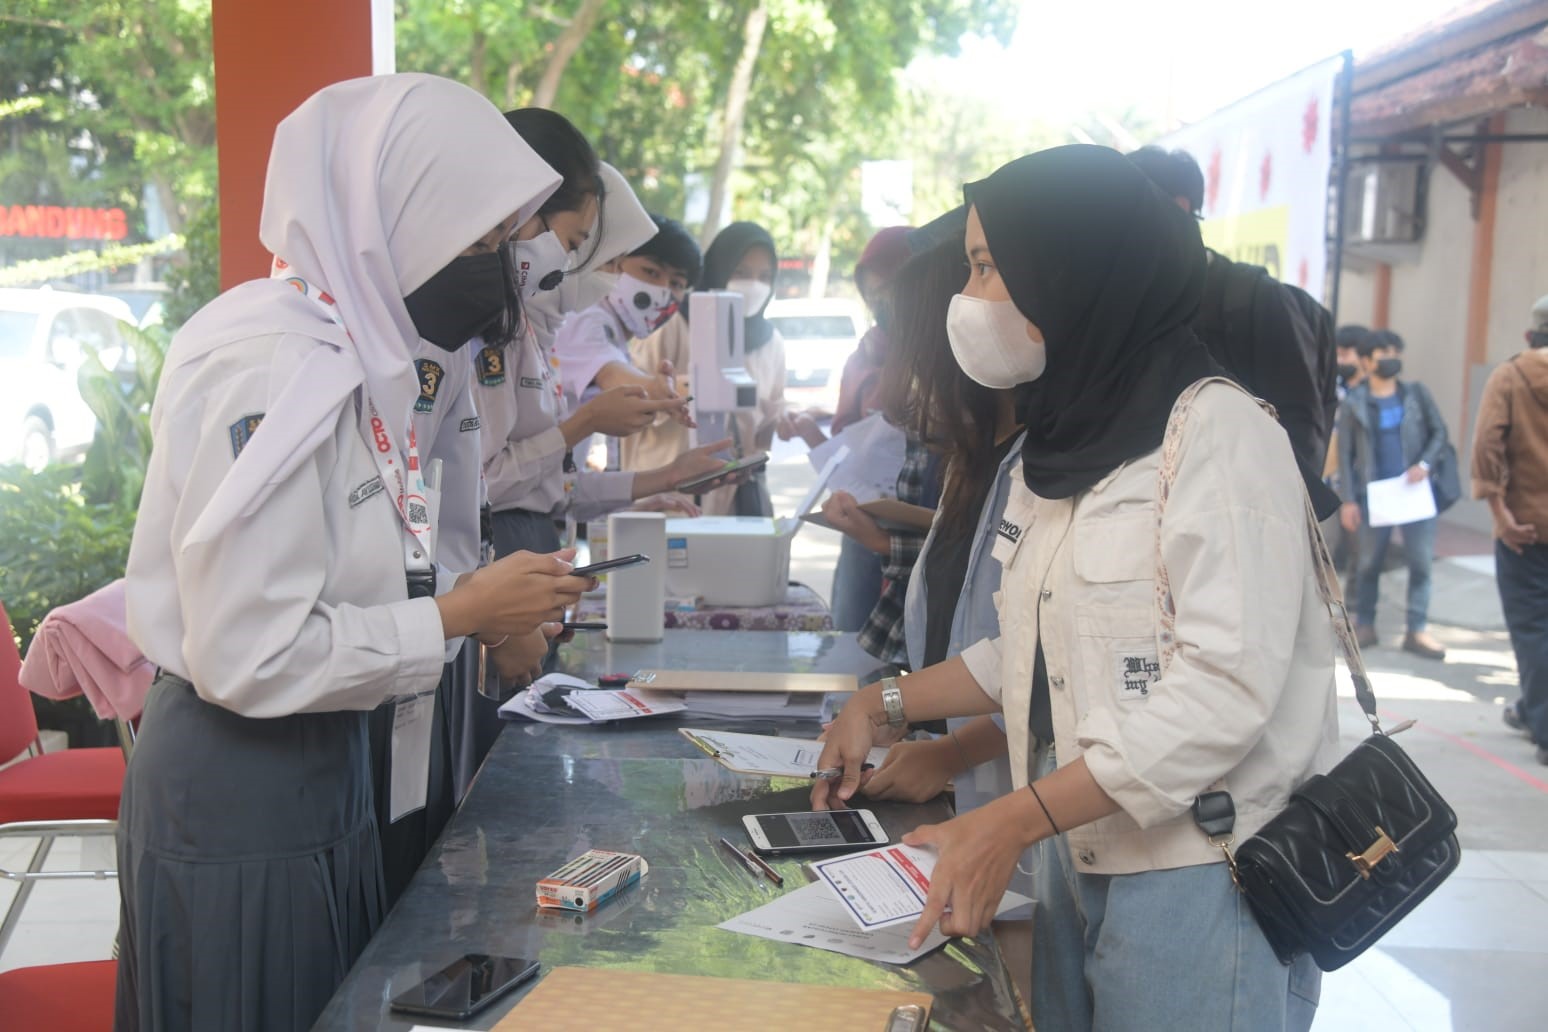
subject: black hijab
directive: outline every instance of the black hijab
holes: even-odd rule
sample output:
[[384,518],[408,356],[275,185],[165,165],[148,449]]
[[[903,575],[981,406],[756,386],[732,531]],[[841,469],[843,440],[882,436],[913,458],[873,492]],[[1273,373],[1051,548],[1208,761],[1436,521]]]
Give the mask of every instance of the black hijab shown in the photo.
[[[703,256],[703,274],[699,286],[706,290],[724,290],[737,267],[749,250],[758,247],[766,248],[772,257],[775,276],[777,282],[778,253],[771,235],[757,223],[743,221],[730,224],[718,233]],[[764,317],[768,302],[757,311],[745,315],[745,351],[753,351],[765,345],[772,337],[773,327]],[[771,282],[770,300],[774,296]]]
[[1097,146],[1079,145],[1050,149],[1015,160],[963,190],[968,203],[976,208],[995,264],[1018,310],[1043,331],[1048,362],[1041,378],[1018,389],[1017,418],[1027,427],[1022,470],[1028,487],[1044,498],[1067,498],[1089,488],[1125,462],[1154,450],[1161,444],[1170,412],[1181,391],[1200,378],[1225,374],[1188,327],[1201,299],[1207,259],[1196,222],[1159,193],[1142,172],[1116,151]]

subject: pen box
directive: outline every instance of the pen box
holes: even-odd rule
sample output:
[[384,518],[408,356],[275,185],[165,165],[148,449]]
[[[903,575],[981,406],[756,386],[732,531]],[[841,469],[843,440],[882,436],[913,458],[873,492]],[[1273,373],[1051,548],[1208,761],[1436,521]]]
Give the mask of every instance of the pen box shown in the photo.
[[648,871],[648,864],[640,855],[593,849],[572,860],[536,884],[536,900],[539,907],[584,912],[592,911],[625,888],[638,882]]

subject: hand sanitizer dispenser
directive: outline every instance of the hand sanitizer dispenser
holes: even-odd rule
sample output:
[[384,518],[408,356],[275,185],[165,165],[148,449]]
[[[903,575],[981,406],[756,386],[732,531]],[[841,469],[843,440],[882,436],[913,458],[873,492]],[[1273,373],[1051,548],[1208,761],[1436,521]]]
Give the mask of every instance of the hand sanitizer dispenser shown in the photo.
[[745,368],[743,297],[739,294],[727,291],[693,292],[688,299],[690,359],[691,366],[689,389],[692,393],[695,419],[701,424],[697,438],[703,442],[725,436],[731,412],[754,409],[757,404],[757,384]]

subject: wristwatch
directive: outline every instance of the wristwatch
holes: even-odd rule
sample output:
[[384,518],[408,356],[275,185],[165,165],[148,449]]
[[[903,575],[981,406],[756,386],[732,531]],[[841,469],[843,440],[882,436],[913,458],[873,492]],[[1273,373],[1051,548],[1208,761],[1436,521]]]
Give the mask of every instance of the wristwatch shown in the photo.
[[898,686],[896,677],[885,677],[881,679],[882,691],[882,701],[888,725],[895,728],[906,726],[907,721],[904,714],[901,690]]

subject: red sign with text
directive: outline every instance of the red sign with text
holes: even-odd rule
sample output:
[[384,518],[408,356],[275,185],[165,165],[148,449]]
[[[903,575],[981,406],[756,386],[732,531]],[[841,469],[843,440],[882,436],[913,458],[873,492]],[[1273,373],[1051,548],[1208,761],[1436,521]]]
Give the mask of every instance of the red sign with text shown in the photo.
[[27,238],[118,241],[127,237],[127,215],[121,208],[88,208],[33,205],[0,205],[0,238]]

